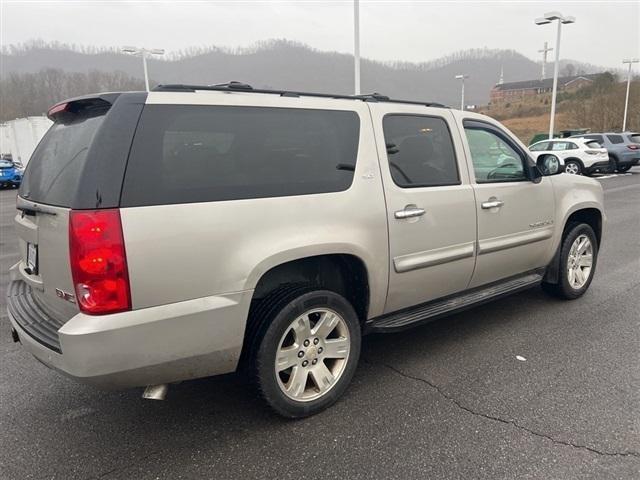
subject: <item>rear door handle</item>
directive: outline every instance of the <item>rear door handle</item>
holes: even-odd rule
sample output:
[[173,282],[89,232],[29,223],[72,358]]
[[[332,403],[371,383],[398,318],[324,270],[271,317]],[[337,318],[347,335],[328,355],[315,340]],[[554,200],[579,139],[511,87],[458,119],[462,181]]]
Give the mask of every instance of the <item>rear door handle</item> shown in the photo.
[[394,212],[394,217],[397,219],[403,219],[422,216],[426,213],[425,209],[413,206],[406,206],[405,209]]
[[504,202],[500,200],[493,198],[482,203],[481,206],[484,209],[498,208],[503,206]]

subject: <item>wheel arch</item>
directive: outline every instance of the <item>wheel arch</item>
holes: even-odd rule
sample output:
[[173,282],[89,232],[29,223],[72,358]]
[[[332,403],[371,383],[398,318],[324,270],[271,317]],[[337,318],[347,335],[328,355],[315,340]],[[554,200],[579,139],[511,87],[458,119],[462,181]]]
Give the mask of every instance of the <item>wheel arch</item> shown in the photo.
[[258,302],[266,297],[283,285],[288,284],[305,284],[322,289],[333,291],[343,296],[351,303],[362,322],[366,321],[371,309],[371,284],[369,270],[364,260],[359,256],[349,253],[324,253],[320,254],[294,258],[275,264],[261,274],[256,280],[252,302]]
[[548,266],[545,274],[544,281],[550,283],[554,283],[558,281],[560,269],[560,253],[562,246],[562,242],[566,235],[569,227],[575,223],[586,223],[593,229],[596,236],[598,252],[601,244],[604,216],[602,210],[595,206],[584,206],[581,208],[577,208],[568,214],[564,221],[561,235],[552,260]]

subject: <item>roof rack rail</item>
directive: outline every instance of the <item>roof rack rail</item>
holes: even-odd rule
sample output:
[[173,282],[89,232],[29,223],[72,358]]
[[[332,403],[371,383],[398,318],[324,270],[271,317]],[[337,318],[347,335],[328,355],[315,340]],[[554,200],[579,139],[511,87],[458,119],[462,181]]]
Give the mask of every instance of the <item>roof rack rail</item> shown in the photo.
[[295,91],[266,89],[257,89],[246,83],[235,81],[231,81],[227,83],[209,85],[169,84],[156,86],[152,91],[163,92],[194,92],[199,90],[210,91],[220,91],[227,92],[240,91],[250,93],[273,94],[285,97],[300,97],[304,96],[324,98],[358,100],[368,102],[377,102],[396,103],[420,105],[431,107],[449,108],[442,104],[434,102],[427,102],[407,100],[392,99],[387,96],[377,93],[358,95],[350,95]]

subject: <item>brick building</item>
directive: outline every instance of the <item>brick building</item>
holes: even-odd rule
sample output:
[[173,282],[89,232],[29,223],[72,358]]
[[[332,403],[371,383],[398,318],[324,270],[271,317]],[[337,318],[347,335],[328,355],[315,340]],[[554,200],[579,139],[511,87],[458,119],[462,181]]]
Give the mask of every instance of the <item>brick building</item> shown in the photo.
[[[491,104],[509,101],[520,101],[540,95],[549,94],[552,92],[553,78],[547,78],[542,80],[533,80],[505,83],[499,83],[494,86],[490,93],[490,100]],[[566,91],[571,92],[591,84],[601,74],[585,74],[558,78],[558,92]]]

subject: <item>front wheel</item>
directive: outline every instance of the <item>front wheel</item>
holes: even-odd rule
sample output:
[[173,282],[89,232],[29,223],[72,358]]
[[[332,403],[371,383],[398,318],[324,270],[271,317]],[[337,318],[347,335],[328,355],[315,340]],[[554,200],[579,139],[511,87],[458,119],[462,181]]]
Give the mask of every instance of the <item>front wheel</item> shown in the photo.
[[542,287],[547,292],[564,299],[576,299],[583,295],[589,287],[594,275],[597,261],[598,247],[596,235],[590,225],[583,223],[575,223],[569,226],[561,244],[560,261],[560,274],[557,283],[543,283]]
[[262,321],[265,325],[252,360],[254,364],[256,381],[262,397],[280,415],[290,418],[301,418],[315,414],[325,409],[337,401],[347,388],[356,369],[360,352],[361,330],[357,315],[348,301],[336,293],[323,290],[316,290],[289,298],[283,298]]
[[631,167],[631,165],[622,165],[624,166],[618,165],[617,168],[617,172],[623,173],[629,171]]
[[565,172],[569,174],[577,175],[581,175],[582,173],[582,168],[579,162],[573,161],[574,160],[570,160],[566,162],[565,167]]

